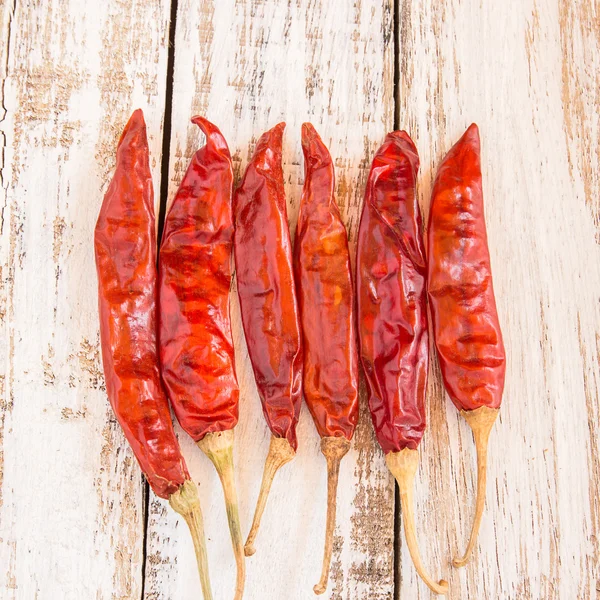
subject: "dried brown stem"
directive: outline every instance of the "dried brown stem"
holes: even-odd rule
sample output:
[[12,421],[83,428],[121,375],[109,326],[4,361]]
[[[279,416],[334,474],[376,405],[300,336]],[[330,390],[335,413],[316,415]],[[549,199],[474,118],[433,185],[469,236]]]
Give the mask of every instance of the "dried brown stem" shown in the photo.
[[212,600],[213,598],[210,584],[207,555],[202,512],[196,486],[191,480],[187,480],[179,489],[179,490],[170,496],[169,501],[172,508],[184,518],[190,530],[195,550],[203,595],[204,600]]
[[326,592],[328,580],[333,547],[333,536],[336,522],[337,494],[340,464],[342,458],[346,455],[350,448],[350,441],[343,437],[324,437],[321,441],[321,450],[326,459],[327,463],[328,488],[327,495],[327,513],[325,543],[321,577],[319,582],[313,589],[316,595]]
[[209,433],[201,440],[197,444],[213,463],[216,469],[222,484],[225,500],[228,521],[237,568],[236,586],[234,600],[240,600],[243,596],[245,580],[245,561],[236,490],[235,485],[233,462],[233,449],[234,435],[233,430],[214,433]]
[[254,544],[267,501],[272,482],[277,471],[284,465],[292,460],[295,455],[295,451],[291,446],[287,439],[272,436],[268,454],[266,459],[260,491],[251,528],[245,546],[245,552],[246,556],[252,556],[255,552]]
[[418,574],[426,584],[434,593],[442,595],[446,594],[448,590],[448,582],[442,579],[437,584],[426,572],[421,559],[417,543],[413,507],[413,495],[414,481],[418,465],[418,451],[406,448],[398,452],[390,452],[386,457],[386,464],[398,483],[401,503],[402,517],[407,545],[412,559]]
[[453,566],[459,568],[465,566],[471,555],[476,543],[484,510],[485,504],[487,477],[487,454],[489,435],[500,410],[483,406],[472,411],[460,411],[463,417],[472,429],[477,453],[477,495],[474,519],[468,544],[464,556],[453,560]]

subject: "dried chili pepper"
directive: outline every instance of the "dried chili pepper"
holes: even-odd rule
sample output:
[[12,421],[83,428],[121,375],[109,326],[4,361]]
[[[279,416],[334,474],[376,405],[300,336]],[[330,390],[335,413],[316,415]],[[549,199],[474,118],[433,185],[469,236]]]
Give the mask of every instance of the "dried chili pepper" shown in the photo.
[[226,142],[218,128],[200,116],[191,120],[200,127],[206,136],[206,144],[194,155],[175,197],[167,212],[159,256],[159,341],[162,376],[176,416],[181,425],[214,464],[223,486],[230,531],[237,565],[235,598],[242,598],[245,578],[245,564],[233,468],[233,431],[238,419],[239,390],[235,372],[234,355],[229,312],[229,294],[232,277],[232,257],[233,227],[231,207],[233,177],[230,153]]
[[505,351],[495,303],[484,213],[480,159],[480,144],[478,128],[473,123],[440,164],[433,188],[428,231],[428,246],[429,264],[428,289],[436,347],[445,387],[451,399],[473,431],[477,452],[478,474],[476,509],[470,538],[464,556],[452,562],[456,567],[465,566],[475,545],[484,509],[487,472],[487,450],[489,435],[499,411],[505,379]]
[[358,239],[357,274],[359,336],[361,358],[369,390],[369,405],[377,438],[385,454],[388,467],[398,482],[407,545],[418,573],[431,590],[444,595],[449,587],[446,581],[434,582],[425,571],[420,556],[416,539],[413,509],[413,487],[418,464],[418,447],[426,426],[425,396],[429,360],[426,291],[427,268],[421,231],[422,221],[415,191],[419,160],[416,148],[408,135],[404,131],[390,133],[374,158],[367,183]]
[[332,554],[333,536],[336,518],[336,500],[340,462],[348,451],[358,420],[358,361],[351,267],[346,229],[342,222],[334,194],[335,186],[334,167],[328,150],[312,125],[305,122],[302,127],[302,145],[305,161],[305,178],[294,248],[294,266],[298,288],[299,306],[302,326],[304,363],[303,382],[304,396],[321,439],[321,450],[327,461],[328,491],[326,537],[321,579],[314,589],[316,595],[326,591]]
[[195,484],[191,481],[174,432],[167,400],[160,379],[156,340],[156,226],[146,127],[141,110],[135,110],[125,128],[118,144],[116,170],[103,202],[95,229],[95,252],[99,286],[100,329],[103,363],[108,397],[117,418],[151,487],[158,496],[169,500],[170,504],[187,522],[194,542],[203,592],[205,600],[212,600],[201,509]]
[[296,428],[301,405],[302,367],[301,339],[298,310],[292,266],[292,252],[287,217],[282,166],[282,139],[285,123],[279,123],[260,138],[240,185],[234,195],[235,238],[234,244],[237,284],[246,341],[264,414],[272,436],[252,526],[245,547],[247,557],[254,553],[254,543],[273,479],[278,469],[293,458],[297,447]]

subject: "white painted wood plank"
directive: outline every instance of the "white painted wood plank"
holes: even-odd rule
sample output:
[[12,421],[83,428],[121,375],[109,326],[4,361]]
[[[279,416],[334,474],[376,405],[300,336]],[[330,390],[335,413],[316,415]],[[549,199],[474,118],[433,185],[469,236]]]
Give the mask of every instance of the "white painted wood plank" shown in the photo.
[[[229,142],[238,178],[243,173],[257,137],[278,122],[285,119],[284,164],[290,218],[294,232],[303,179],[300,128],[302,121],[311,120],[329,145],[337,170],[339,201],[354,244],[364,187],[373,152],[393,125],[392,1],[373,2],[257,2],[249,0],[200,1],[180,0],[177,19],[169,196],[172,197],[192,155],[203,141],[188,119],[197,112],[217,123]],[[325,523],[326,476],[317,433],[306,409],[299,424],[299,451],[296,459],[277,474],[257,542],[257,554],[247,560],[247,600],[284,598],[313,599],[312,585],[319,579]],[[338,523],[329,592],[323,597],[339,600],[391,600],[393,596],[393,486],[373,436],[369,416],[363,412],[351,453],[343,460],[339,491]],[[232,305],[238,374],[242,396],[235,457],[243,530],[248,532],[257,496],[270,435],[263,419],[242,332],[235,290]],[[146,600],[198,598],[192,547],[184,525],[157,500],[151,504]],[[220,486],[211,464],[181,432],[180,437],[194,479],[200,483],[214,593],[221,598],[232,597],[234,568]]]
[[0,260],[2,285],[0,311],[0,380],[2,384],[0,433],[0,597],[7,600],[128,599],[141,597],[143,544],[143,485],[140,471],[112,415],[106,398],[98,349],[97,287],[92,243],[94,222],[114,164],[116,142],[132,108],[143,106],[148,123],[155,185],[159,185],[162,119],[164,112],[169,4],[166,0],[109,1],[93,3],[59,0],[24,2],[17,0],[0,4],[1,57],[0,70],[2,165]]
[[[600,528],[599,373],[599,104],[600,36],[595,3],[552,0],[545,3],[426,2],[400,1],[400,123],[415,139],[422,158],[421,199],[425,210],[438,161],[471,121],[479,122],[483,144],[484,190],[496,290],[509,358],[505,403],[491,440],[488,504],[475,561],[463,571],[449,570],[449,552],[464,546],[471,517],[475,470],[472,438],[443,393],[437,371],[430,384],[430,428],[425,438],[416,493],[421,549],[430,572],[449,574],[452,597],[519,600],[595,598],[600,572],[598,537]],[[98,207],[113,166],[116,140],[131,108],[143,106],[148,121],[155,185],[158,190],[169,6],[167,0],[90,3],[48,1],[40,4],[8,0],[0,1],[0,334],[0,565],[0,596],[4,599],[137,598],[141,597],[142,487],[139,470],[108,408],[97,350],[96,286],[91,239]],[[285,167],[293,222],[303,179],[299,125],[310,118],[328,142],[338,168],[340,200],[354,242],[364,183],[372,153],[391,126],[391,3],[252,2],[247,0],[196,3],[180,0],[170,188],[171,196],[200,137],[187,122],[194,112],[204,113],[221,127],[230,142],[238,176],[246,165],[253,140],[282,117],[287,120]],[[300,456],[278,475],[258,543],[258,554],[248,561],[248,598],[310,598],[319,572],[324,524],[325,474],[313,425],[305,411],[300,424]],[[351,457],[344,459],[331,599],[392,599],[392,488],[364,414]],[[162,502],[152,497],[146,599],[197,598],[199,592],[189,534]],[[240,381],[244,392],[236,456],[244,525],[249,526],[268,442],[234,305]],[[234,570],[220,489],[211,466],[182,435],[194,477],[200,481],[216,595],[228,597]],[[400,600],[430,598],[402,544]]]
[[[560,0],[499,3],[458,0],[443,2],[401,0],[400,5],[400,82],[398,90],[400,125],[413,135],[422,159],[420,194],[424,209],[428,208],[432,179],[440,159],[473,120],[479,124],[482,138],[483,183],[495,288],[508,357],[507,383],[500,418],[491,436],[488,500],[478,547],[471,565],[460,571],[449,569],[450,554],[465,547],[471,518],[476,470],[472,435],[444,394],[437,367],[430,385],[430,426],[423,445],[423,459],[416,492],[418,521],[425,563],[437,574],[442,566],[450,582],[450,598],[531,600],[596,597],[600,568],[598,537],[600,525],[598,492],[600,481],[598,383],[600,260],[598,244],[599,136],[598,76],[600,63],[600,34],[597,3]],[[400,600],[430,598],[432,594],[417,580],[406,547],[402,543]]]

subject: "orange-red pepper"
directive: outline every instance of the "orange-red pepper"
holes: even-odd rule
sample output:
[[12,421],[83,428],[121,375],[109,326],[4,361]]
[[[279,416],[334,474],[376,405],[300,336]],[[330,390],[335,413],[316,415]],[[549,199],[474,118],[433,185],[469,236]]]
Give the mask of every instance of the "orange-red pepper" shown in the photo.
[[426,288],[427,270],[422,237],[422,220],[415,190],[419,163],[416,147],[405,131],[390,133],[374,158],[367,184],[358,240],[357,275],[360,352],[369,391],[369,405],[377,438],[386,455],[386,463],[398,482],[407,544],[418,573],[433,591],[442,594],[447,592],[446,581],[434,582],[425,571],[419,554],[415,532],[412,495],[418,462],[418,447],[426,426],[425,399],[429,357]]
[[217,127],[201,116],[193,119],[206,135],[206,145],[195,153],[173,201],[166,214],[159,263],[160,325],[159,339],[162,376],[174,411],[181,425],[213,462],[222,481],[232,541],[237,564],[236,599],[242,599],[245,579],[245,565],[233,469],[233,431],[238,419],[239,390],[236,377],[229,310],[229,294],[232,278],[232,245],[233,241],[232,192],[233,173],[230,154],[226,141]]
[[325,549],[321,579],[313,589],[318,595],[326,590],[332,552],[335,521],[337,484],[341,459],[348,451],[358,420],[358,361],[353,288],[347,235],[335,198],[334,166],[329,151],[312,125],[306,122],[302,127],[302,145],[305,162],[305,179],[294,246],[294,263],[298,292],[303,338],[304,360],[303,386],[305,399],[321,439],[321,449],[327,461],[328,473],[328,504]]
[[484,213],[480,159],[480,144],[478,128],[473,123],[442,161],[433,187],[428,232],[429,277],[428,288],[436,348],[445,386],[452,401],[473,429],[478,454],[478,485],[475,517],[467,549],[463,557],[454,561],[455,566],[463,566],[467,561],[475,545],[484,507],[486,482],[488,436],[497,416],[503,393],[506,366],[504,345],[495,303]]
[[215,126],[201,116],[193,119],[206,135],[206,145],[195,154],[166,215],[160,251],[159,281],[160,297],[160,351],[163,379],[176,416],[183,429],[198,443],[209,433],[232,430],[238,422],[239,389],[236,377],[233,345],[229,312],[229,294],[232,277],[233,222],[232,217],[232,167],[230,155],[225,139]]
[[157,299],[156,262],[156,227],[146,128],[142,111],[137,109],[132,115],[123,132],[118,145],[116,170],[103,202],[96,226],[94,239],[99,288],[100,333],[107,394],[117,418],[151,487],[158,496],[169,499],[172,507],[184,517],[192,532],[205,600],[211,600],[211,596],[201,511],[196,487],[191,481],[174,432],[167,400],[160,380],[156,336],[156,303]]
[[301,407],[302,361],[301,337],[295,286],[292,267],[292,249],[288,225],[282,166],[282,139],[285,123],[280,123],[261,137],[234,197],[235,236],[234,242],[237,286],[246,341],[265,418],[272,433],[271,444],[265,465],[262,485],[252,526],[246,545],[246,555],[254,554],[254,542],[273,478],[277,470],[292,459],[297,447],[296,427]]

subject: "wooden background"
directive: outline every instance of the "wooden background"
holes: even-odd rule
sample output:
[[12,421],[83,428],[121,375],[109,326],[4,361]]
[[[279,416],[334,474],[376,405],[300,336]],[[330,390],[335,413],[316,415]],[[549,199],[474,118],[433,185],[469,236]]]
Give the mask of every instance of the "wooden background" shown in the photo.
[[[472,513],[475,466],[471,434],[443,393],[436,364],[429,379],[429,428],[422,445],[416,493],[419,536],[425,563],[434,576],[449,577],[451,598],[479,600],[597,599],[600,595],[600,460],[598,399],[600,335],[600,6],[597,0],[524,0],[503,3],[474,0],[115,0],[0,0],[0,599],[5,600],[198,600],[200,592],[190,538],[183,522],[149,491],[107,403],[99,357],[95,266],[91,239],[95,220],[114,165],[116,140],[132,109],[142,107],[147,118],[155,190],[164,210],[201,138],[188,119],[197,112],[216,122],[227,137],[239,176],[260,133],[286,119],[284,170],[293,230],[303,178],[299,125],[311,120],[329,145],[336,164],[338,199],[354,246],[365,181],[373,152],[392,128],[406,128],[416,142],[422,161],[419,191],[425,215],[436,164],[473,120],[482,133],[484,190],[496,293],[508,354],[508,376],[501,417],[492,435],[487,509],[473,563],[459,572],[450,568],[449,558],[465,544]],[[332,600],[423,600],[433,596],[417,578],[399,531],[402,516],[394,512],[394,489],[364,409],[351,454],[343,462],[333,565],[328,596]],[[325,467],[314,426],[305,410],[299,427],[299,456],[277,476],[254,557],[248,559],[247,600],[309,600],[319,575],[325,514]],[[237,479],[244,530],[249,527],[269,437],[253,382],[234,294],[232,307],[242,403],[236,450]],[[178,429],[194,479],[199,482],[207,529],[214,597],[232,598],[234,567],[220,488],[211,464]]]

